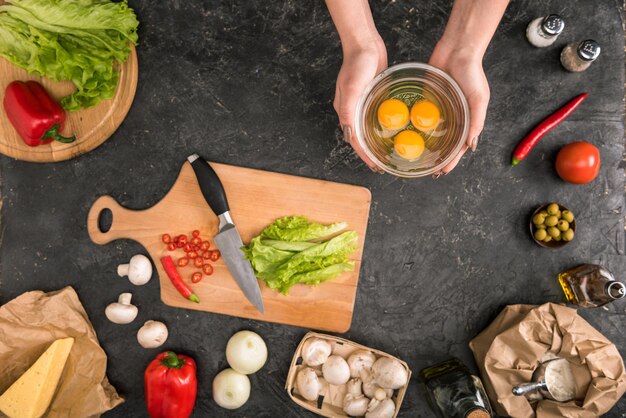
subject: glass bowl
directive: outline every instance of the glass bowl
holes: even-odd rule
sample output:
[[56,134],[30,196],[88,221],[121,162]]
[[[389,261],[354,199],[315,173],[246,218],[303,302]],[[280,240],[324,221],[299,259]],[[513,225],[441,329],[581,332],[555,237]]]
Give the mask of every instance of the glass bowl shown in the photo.
[[[367,156],[382,170],[395,176],[411,178],[427,176],[436,173],[448,164],[458,155],[466,141],[469,127],[469,109],[466,99],[457,83],[445,72],[428,64],[418,63],[403,63],[388,68],[379,74],[369,83],[358,102],[355,117],[355,127],[357,140]],[[429,132],[422,132],[409,123],[406,127],[394,131],[383,128],[378,121],[377,112],[381,103],[388,98],[400,99],[410,108],[418,101],[427,100],[435,103],[440,110],[441,118],[437,126]],[[417,158],[410,160],[401,157],[394,149],[394,136],[403,129],[416,130],[424,139],[425,147],[424,152]]]

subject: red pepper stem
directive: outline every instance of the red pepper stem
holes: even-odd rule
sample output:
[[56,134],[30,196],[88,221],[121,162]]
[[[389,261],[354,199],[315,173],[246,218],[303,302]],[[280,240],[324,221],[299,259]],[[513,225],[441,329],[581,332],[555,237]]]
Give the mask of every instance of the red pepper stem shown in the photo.
[[162,364],[167,367],[170,368],[174,368],[178,369],[183,367],[185,363],[185,361],[180,359],[174,352],[169,351],[166,353],[166,357],[162,360]]
[[75,141],[76,137],[75,136],[69,137],[64,137],[59,134],[60,124],[56,124],[58,125],[55,125],[51,128],[43,135],[42,140],[51,139],[58,141],[62,143],[71,143]]

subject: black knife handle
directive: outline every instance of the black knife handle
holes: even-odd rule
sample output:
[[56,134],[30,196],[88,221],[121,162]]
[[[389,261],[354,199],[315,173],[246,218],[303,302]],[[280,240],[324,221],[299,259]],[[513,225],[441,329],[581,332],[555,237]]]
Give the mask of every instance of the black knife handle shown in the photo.
[[196,175],[201,191],[210,207],[217,216],[229,211],[229,207],[223,186],[217,174],[205,160],[196,154],[192,154],[188,159]]

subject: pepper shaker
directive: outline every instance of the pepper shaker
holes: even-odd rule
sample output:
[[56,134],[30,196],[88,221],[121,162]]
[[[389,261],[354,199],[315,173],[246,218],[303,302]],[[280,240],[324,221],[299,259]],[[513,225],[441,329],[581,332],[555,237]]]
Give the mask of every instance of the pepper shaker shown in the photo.
[[565,46],[561,52],[560,59],[562,66],[567,70],[571,72],[581,72],[587,69],[591,64],[600,54],[601,49],[599,44],[593,40],[585,40],[578,43],[571,43]]
[[539,17],[531,21],[527,27],[526,33],[528,41],[534,46],[540,48],[549,46],[553,44],[564,29],[565,25],[564,19],[560,16],[556,14],[549,14],[551,15]]

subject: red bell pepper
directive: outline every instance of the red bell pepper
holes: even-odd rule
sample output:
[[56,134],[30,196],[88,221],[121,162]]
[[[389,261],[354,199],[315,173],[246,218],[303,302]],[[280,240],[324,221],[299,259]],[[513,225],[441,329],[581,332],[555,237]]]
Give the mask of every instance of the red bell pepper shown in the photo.
[[190,416],[194,406],[197,392],[196,365],[193,358],[168,351],[159,354],[147,367],[144,374],[145,398],[148,411],[151,418],[186,418]]
[[45,89],[38,83],[34,81],[13,81],[7,86],[3,102],[5,110],[9,120],[27,145],[33,147],[49,143],[55,140],[64,143],[70,143],[76,140],[75,136],[69,137],[62,137],[59,132],[63,130],[66,114],[63,108],[49,96]]

